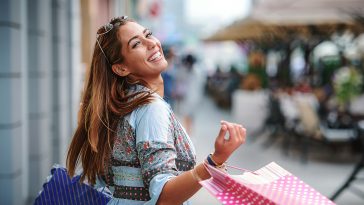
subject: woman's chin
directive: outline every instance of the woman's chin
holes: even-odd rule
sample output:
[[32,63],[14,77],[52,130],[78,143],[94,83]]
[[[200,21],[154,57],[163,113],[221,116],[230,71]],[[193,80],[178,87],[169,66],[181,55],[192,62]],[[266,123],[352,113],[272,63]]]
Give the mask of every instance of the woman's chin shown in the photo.
[[168,64],[166,60],[164,59],[160,62],[160,66],[159,64],[161,72],[165,71],[166,69],[167,71],[168,65]]

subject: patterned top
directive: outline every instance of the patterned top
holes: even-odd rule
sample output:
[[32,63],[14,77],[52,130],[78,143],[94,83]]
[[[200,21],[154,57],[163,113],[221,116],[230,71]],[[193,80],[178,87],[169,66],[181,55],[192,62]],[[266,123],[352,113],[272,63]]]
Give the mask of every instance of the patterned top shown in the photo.
[[[137,205],[142,204],[149,205],[156,204],[163,187],[167,181],[185,171],[192,169],[196,163],[196,157],[194,148],[188,136],[183,128],[176,118],[170,106],[158,95],[154,92],[155,99],[150,103],[136,109],[131,113],[121,119],[118,125],[117,134],[114,140],[114,145],[107,169],[107,175],[98,180],[98,185],[107,186],[112,193],[113,197],[109,204]],[[136,87],[145,89],[145,87],[138,86]],[[186,202],[183,204],[190,204]]]

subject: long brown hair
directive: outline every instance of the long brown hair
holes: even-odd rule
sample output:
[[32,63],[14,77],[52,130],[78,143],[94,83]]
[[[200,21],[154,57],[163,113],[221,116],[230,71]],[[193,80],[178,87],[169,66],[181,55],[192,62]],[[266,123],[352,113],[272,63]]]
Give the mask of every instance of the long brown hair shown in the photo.
[[70,176],[74,175],[77,167],[81,162],[82,168],[81,181],[88,180],[91,184],[95,184],[96,180],[96,176],[104,174],[104,166],[112,149],[113,138],[116,133],[117,124],[121,117],[131,112],[139,106],[146,104],[150,102],[152,92],[146,91],[142,91],[130,94],[128,91],[133,85],[140,84],[146,86],[148,85],[143,81],[135,79],[129,76],[125,77],[121,77],[112,72],[111,68],[112,64],[124,62],[121,53],[121,43],[118,36],[119,27],[133,20],[119,17],[111,20],[109,24],[100,28],[98,31],[97,41],[94,50],[90,68],[87,72],[78,117],[78,124],[72,140],[68,150],[66,164]]

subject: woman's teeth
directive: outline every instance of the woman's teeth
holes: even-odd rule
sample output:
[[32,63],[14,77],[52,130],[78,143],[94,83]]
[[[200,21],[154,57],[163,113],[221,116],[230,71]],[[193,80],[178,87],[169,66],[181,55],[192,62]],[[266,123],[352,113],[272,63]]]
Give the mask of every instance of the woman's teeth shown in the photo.
[[156,53],[149,58],[148,61],[153,61],[160,57],[161,57],[161,53],[159,52]]

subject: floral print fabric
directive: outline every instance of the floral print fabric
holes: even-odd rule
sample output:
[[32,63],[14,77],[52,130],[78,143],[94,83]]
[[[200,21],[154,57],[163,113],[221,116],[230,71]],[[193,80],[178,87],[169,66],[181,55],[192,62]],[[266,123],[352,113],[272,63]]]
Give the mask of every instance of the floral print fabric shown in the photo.
[[110,204],[155,204],[158,199],[163,187],[166,182],[180,173],[189,170],[193,168],[196,162],[194,148],[188,136],[178,121],[169,105],[160,97],[154,93],[155,100],[148,104],[140,107],[127,116],[123,117],[120,121],[115,139],[111,156],[108,165],[108,173],[106,174],[105,181],[112,193],[114,198],[110,202]]

